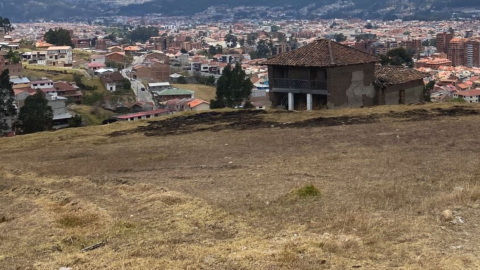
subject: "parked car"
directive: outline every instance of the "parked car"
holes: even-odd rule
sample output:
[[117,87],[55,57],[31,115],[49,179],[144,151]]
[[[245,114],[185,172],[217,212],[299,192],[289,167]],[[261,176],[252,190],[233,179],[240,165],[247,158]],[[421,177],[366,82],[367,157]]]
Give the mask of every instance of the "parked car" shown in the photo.
[[141,91],[145,91],[146,89],[142,87],[141,90]]

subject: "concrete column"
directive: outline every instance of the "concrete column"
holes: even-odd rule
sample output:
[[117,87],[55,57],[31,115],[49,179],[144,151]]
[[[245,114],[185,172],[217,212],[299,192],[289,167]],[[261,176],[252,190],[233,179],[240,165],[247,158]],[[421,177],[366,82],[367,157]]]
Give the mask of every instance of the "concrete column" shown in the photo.
[[294,110],[294,93],[289,92],[288,95],[288,110],[292,110],[290,111]]
[[308,111],[312,110],[312,94],[306,94],[307,100],[307,109]]

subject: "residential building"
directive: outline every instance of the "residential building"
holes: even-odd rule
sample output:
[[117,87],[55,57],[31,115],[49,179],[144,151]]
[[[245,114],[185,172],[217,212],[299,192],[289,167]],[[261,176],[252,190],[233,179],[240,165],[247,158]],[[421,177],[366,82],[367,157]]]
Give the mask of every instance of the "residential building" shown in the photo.
[[471,103],[478,103],[480,100],[480,89],[472,89],[474,90],[462,91],[453,93],[453,97],[456,98],[463,98],[466,102]]
[[13,90],[14,89],[23,88],[27,88],[30,87],[30,80],[28,78],[24,77],[20,78],[10,78],[10,83],[12,83]]
[[466,59],[465,50],[465,44],[468,40],[469,39],[459,38],[454,38],[450,41],[448,49],[448,59],[452,61],[452,65],[455,66],[459,66],[464,65],[464,60]]
[[71,47],[69,46],[56,46],[54,47],[49,47],[47,50],[47,66],[57,66],[64,67],[71,66],[73,62],[73,51]]
[[475,40],[471,39],[473,40],[468,40],[465,44],[465,52],[464,56],[465,56],[464,64],[468,67],[480,67],[480,42],[479,40]]
[[52,108],[53,112],[53,129],[60,129],[65,128],[69,126],[68,123],[72,116],[68,111],[67,108],[67,98],[58,96],[56,93],[50,93],[46,95],[46,99],[48,100],[48,105]]
[[113,52],[105,55],[105,59],[106,63],[110,62],[118,64],[125,64],[125,53],[123,52]]
[[104,85],[105,85],[105,89],[110,92],[114,92],[118,90],[119,87],[122,88],[125,79],[121,73],[117,71],[115,72],[107,72],[101,75],[101,80]]
[[158,91],[152,91],[152,92],[154,96],[157,100],[159,102],[165,102],[169,100],[175,99],[194,98],[194,92],[189,90],[180,89],[174,88],[169,88],[171,89],[167,89]]
[[453,33],[449,33],[443,32],[445,33],[438,33],[436,37],[436,44],[437,52],[441,53],[442,52],[444,53],[448,53],[450,44],[450,41],[454,38],[454,34]]
[[387,105],[410,104],[416,104],[422,102],[423,98],[424,84],[424,78],[429,76],[429,75],[411,68],[400,66],[376,66],[375,69],[375,105]]
[[0,58],[0,73],[7,69],[9,70],[9,75],[12,77],[22,77],[24,69],[22,63],[12,64],[8,59],[4,59],[1,55]]
[[91,43],[91,39],[83,39],[75,38],[71,40],[75,48],[83,49],[90,48]]
[[82,104],[83,100],[83,95],[81,91],[78,86],[74,83],[60,82],[54,82],[54,87],[58,96],[67,98],[68,101],[73,102],[77,104]]
[[115,118],[119,121],[133,121],[137,120],[148,119],[161,116],[168,115],[170,114],[170,111],[163,109],[157,109],[159,110],[155,110],[144,112],[140,112],[131,114],[116,116]]
[[161,82],[157,83],[149,83],[148,85],[148,89],[151,91],[159,91],[167,89],[172,88],[172,87],[169,82]]
[[[290,52],[278,55],[267,60],[264,64],[268,65],[270,97],[273,107],[285,107],[292,110],[350,107],[359,107],[383,104],[418,103],[421,97],[417,90],[416,83],[412,83],[413,93],[402,91],[401,86],[388,88],[383,90],[383,85],[377,86],[376,68],[377,58],[369,54],[348,46],[340,44],[330,40],[319,39],[309,44]],[[397,99],[397,103],[391,102],[382,92],[388,93],[388,98],[394,94],[398,97],[405,93],[405,100]],[[408,80],[394,83],[409,85]]]

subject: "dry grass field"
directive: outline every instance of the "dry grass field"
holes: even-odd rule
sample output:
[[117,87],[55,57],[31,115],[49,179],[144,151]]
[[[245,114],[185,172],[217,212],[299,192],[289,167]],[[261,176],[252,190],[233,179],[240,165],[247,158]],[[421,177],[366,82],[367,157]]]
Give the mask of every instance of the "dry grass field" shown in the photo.
[[[310,112],[283,112],[225,111],[183,115],[143,121],[73,129],[0,139],[0,269],[58,269],[63,266],[77,269],[379,269],[480,269],[480,188],[479,145],[480,106],[453,104],[386,107]],[[445,209],[453,210],[453,220],[446,222],[439,217]],[[81,249],[103,241],[105,245],[85,253]]]
[[212,86],[210,86],[199,84],[173,84],[172,86],[176,87],[176,88],[188,90],[195,91],[195,98],[197,98],[210,102],[211,99],[215,99],[216,93],[216,88]]

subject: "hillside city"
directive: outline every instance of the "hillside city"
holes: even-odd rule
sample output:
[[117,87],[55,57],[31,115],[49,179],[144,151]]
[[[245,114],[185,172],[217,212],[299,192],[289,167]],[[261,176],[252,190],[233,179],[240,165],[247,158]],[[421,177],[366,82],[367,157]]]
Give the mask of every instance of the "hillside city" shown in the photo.
[[474,0],[255,0],[213,2],[209,0],[0,0],[0,269],[108,270],[185,269],[271,270],[420,269],[431,270],[480,269],[480,170],[478,166],[480,111],[480,7]]
[[[251,103],[258,109],[274,107],[292,109],[301,105],[288,104],[285,97],[281,102],[272,104],[272,66],[266,63],[269,58],[300,49],[320,39],[330,40],[366,53],[378,58],[377,66],[396,57],[398,52],[406,52],[404,60],[393,64],[420,71],[425,85],[429,85],[428,98],[416,101],[446,102],[453,100],[463,100],[467,102],[479,102],[480,90],[476,88],[480,83],[480,40],[476,21],[455,22],[449,21],[424,22],[418,21],[369,21],[340,19],[320,21],[243,21],[235,23],[221,23],[199,24],[186,20],[150,21],[148,17],[119,17],[114,25],[106,26],[100,23],[86,24],[53,22],[45,23],[23,23],[13,24],[13,30],[0,32],[1,60],[0,71],[9,69],[11,82],[15,91],[16,106],[19,111],[26,98],[40,89],[50,98],[49,103],[54,110],[54,129],[65,128],[76,114],[82,117],[82,125],[109,123],[113,121],[143,119],[188,110],[209,110],[211,100],[215,99],[215,85],[227,66],[239,64],[252,84]],[[47,33],[52,30],[66,30],[69,35],[65,44],[51,44],[47,42]],[[12,131],[15,122],[13,118],[8,121]],[[20,59],[16,61],[8,55],[17,55]]]

